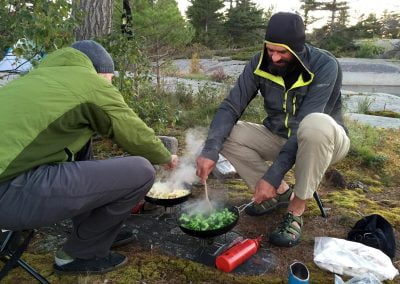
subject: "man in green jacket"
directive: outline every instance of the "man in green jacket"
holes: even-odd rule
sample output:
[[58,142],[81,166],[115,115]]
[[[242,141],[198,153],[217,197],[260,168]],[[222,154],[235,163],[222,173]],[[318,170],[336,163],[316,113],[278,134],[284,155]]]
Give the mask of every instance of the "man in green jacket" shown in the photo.
[[[255,191],[253,200],[256,202],[245,210],[250,215],[257,216],[269,213],[281,205],[288,205],[288,211],[281,224],[269,236],[270,243],[280,246],[294,246],[300,241],[303,224],[302,216],[308,199],[312,198],[328,167],[342,159],[348,152],[350,143],[343,124],[341,96],[342,73],[338,62],[333,55],[326,51],[314,47],[305,43],[305,28],[301,17],[295,14],[281,12],[273,15],[268,23],[263,50],[254,56],[246,66],[229,95],[221,104],[211,124],[207,140],[200,156],[197,160],[197,174],[204,182],[215,166],[219,153],[223,154],[233,165],[250,188]],[[242,113],[259,92],[262,95],[267,116],[261,124],[238,121]],[[293,189],[284,182],[284,175],[295,165],[296,183]],[[269,168],[267,162],[273,162]]]
[[[63,248],[57,252],[55,270],[62,273],[96,273],[109,271],[127,262],[127,258],[119,253],[110,251],[110,247],[132,239],[132,232],[121,230],[124,221],[133,206],[145,196],[154,183],[155,171],[152,164],[162,164],[171,169],[177,165],[177,156],[171,155],[154,133],[126,104],[118,90],[111,84],[114,68],[113,59],[102,46],[93,41],[78,41],[70,47],[58,50],[47,56],[38,67],[25,76],[15,80],[0,89],[0,228],[12,230],[30,229],[56,222],[68,218],[72,218],[73,230]],[[96,133],[110,138],[133,156],[97,161],[91,158],[91,136]]]

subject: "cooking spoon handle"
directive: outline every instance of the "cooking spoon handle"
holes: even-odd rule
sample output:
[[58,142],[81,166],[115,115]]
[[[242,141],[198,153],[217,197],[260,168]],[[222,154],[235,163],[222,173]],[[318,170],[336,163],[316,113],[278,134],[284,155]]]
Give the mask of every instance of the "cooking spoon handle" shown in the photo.
[[212,206],[208,196],[207,182],[205,180],[204,183],[205,195],[210,211],[212,211]]

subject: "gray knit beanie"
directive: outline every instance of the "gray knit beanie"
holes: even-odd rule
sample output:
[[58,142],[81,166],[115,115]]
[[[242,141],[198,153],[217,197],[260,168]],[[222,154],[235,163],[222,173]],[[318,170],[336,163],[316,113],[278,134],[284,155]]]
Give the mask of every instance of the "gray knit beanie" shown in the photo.
[[112,59],[110,55],[103,46],[96,42],[92,40],[81,40],[83,41],[78,41],[74,43],[71,47],[80,51],[88,56],[97,72],[98,73],[114,73],[114,64]]

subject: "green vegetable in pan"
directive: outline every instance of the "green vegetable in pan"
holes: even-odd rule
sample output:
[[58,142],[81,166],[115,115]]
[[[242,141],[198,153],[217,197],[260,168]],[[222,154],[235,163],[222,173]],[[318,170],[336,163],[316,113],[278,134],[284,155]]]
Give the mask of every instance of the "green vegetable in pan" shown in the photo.
[[237,218],[235,214],[226,208],[225,209],[214,211],[213,213],[206,215],[200,213],[191,215],[184,213],[180,216],[179,220],[182,227],[192,230],[201,231],[213,230],[221,228],[226,226],[234,222],[236,218]]

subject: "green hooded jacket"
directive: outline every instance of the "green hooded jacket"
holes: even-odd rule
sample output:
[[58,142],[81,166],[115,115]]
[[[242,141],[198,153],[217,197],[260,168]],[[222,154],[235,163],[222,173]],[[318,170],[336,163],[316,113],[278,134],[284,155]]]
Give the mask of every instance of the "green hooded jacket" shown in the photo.
[[171,155],[154,133],[128,106],[116,88],[105,79],[97,74],[89,58],[80,51],[68,47],[56,51],[46,57],[37,68],[26,75],[13,81],[0,89],[0,182],[8,180],[24,172],[44,164],[65,162],[74,160],[74,156],[89,140],[94,133],[112,138],[117,144],[132,155],[143,156],[154,164],[164,164],[170,161]]

